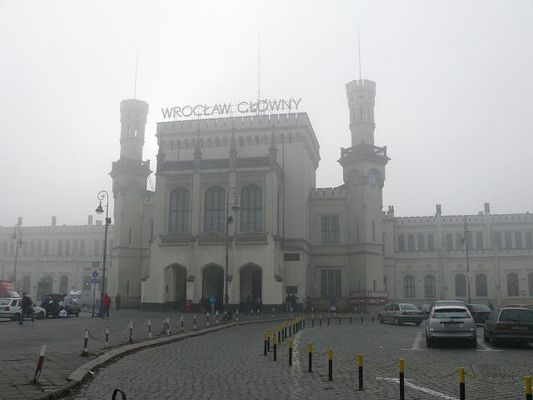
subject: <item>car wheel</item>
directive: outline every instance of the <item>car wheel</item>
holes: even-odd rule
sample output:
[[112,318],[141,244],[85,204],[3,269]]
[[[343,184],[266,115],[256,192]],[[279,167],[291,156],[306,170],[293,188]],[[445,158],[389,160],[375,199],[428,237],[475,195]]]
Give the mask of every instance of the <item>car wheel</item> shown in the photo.
[[378,320],[380,324],[383,324],[384,320],[383,322],[383,318],[382,315],[378,315]]
[[45,318],[46,315],[44,315],[46,314],[42,311],[38,313],[37,318],[37,319],[41,319]]
[[472,339],[471,339],[469,343],[469,346],[472,348],[477,348],[477,337],[476,337]]
[[394,324],[396,325],[400,325],[400,322],[398,317],[395,317],[394,320]]

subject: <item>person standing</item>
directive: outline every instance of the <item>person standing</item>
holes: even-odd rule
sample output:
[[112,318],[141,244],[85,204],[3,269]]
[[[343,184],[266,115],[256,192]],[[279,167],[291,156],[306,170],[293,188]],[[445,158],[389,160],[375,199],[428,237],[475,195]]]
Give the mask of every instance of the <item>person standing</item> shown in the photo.
[[115,296],[116,308],[117,311],[120,310],[121,302],[121,298],[120,294],[117,293],[116,298]]
[[110,308],[111,304],[111,300],[110,296],[106,293],[104,295],[102,312],[101,316],[103,319],[106,315],[108,319],[109,317]]
[[23,325],[23,321],[25,316],[31,317],[33,323],[32,308],[32,302],[29,296],[24,292],[23,295],[21,303],[21,310],[19,322],[20,325]]

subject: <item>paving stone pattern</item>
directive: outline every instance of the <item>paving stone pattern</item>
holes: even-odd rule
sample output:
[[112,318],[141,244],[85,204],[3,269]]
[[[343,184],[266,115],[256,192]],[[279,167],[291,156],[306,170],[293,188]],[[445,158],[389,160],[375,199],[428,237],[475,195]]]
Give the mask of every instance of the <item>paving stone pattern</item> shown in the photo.
[[[398,359],[403,358],[406,364],[406,399],[459,399],[458,367],[464,366],[467,370],[467,399],[499,400],[525,398],[521,378],[533,372],[533,347],[509,347],[495,349],[482,343],[475,349],[453,345],[444,345],[427,350],[422,334],[424,327],[382,325],[375,323],[362,323],[354,321],[352,325],[346,323],[309,327],[295,336],[294,365],[289,368],[287,342],[280,344],[277,363],[272,360],[272,353],[264,358],[262,342],[266,324],[230,328],[217,333],[142,351],[122,359],[102,369],[70,399],[109,399],[114,388],[122,388],[130,399],[342,399],[399,399],[398,370]],[[356,356],[359,352],[365,355],[365,391],[357,391],[357,367]],[[314,373],[307,372],[307,346],[311,340],[315,345]],[[329,383],[326,350],[334,348],[334,381]],[[477,333],[481,340],[482,329]]]

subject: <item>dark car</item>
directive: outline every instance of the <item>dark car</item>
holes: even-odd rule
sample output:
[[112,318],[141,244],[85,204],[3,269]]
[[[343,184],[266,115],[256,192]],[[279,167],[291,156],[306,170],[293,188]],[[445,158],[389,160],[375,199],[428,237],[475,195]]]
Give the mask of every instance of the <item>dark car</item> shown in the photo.
[[504,341],[509,341],[525,343],[533,342],[533,310],[528,308],[518,307],[504,307],[494,311],[486,321],[484,327],[484,340],[495,346],[499,345]]
[[75,301],[68,296],[63,295],[59,294],[49,294],[45,300],[41,303],[41,307],[43,307],[46,311],[46,316],[52,316],[55,318],[59,317],[59,312],[64,308],[68,315],[72,315],[79,316],[80,311],[81,307],[78,302]]
[[40,303],[41,307],[45,309],[46,313],[46,317],[51,316],[55,317],[56,319],[59,315],[60,307],[58,299],[55,295],[47,295],[45,299]]
[[423,320],[425,315],[424,312],[414,305],[407,303],[392,303],[385,306],[382,312],[378,315],[378,319],[380,323],[388,322],[392,322],[397,325],[404,323],[413,323],[419,326]]
[[477,325],[478,324],[482,324],[487,320],[490,315],[492,311],[487,305],[481,304],[468,304],[466,305],[474,319]]

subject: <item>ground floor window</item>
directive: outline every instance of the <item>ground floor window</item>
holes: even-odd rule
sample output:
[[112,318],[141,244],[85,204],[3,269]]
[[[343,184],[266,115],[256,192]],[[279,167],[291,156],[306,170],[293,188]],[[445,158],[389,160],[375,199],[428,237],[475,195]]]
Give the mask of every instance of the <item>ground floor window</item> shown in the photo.
[[320,293],[322,298],[327,298],[331,299],[341,297],[341,270],[337,269],[329,269],[325,270],[321,270],[321,282]]

